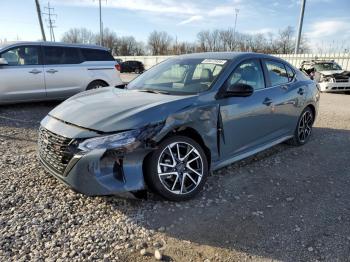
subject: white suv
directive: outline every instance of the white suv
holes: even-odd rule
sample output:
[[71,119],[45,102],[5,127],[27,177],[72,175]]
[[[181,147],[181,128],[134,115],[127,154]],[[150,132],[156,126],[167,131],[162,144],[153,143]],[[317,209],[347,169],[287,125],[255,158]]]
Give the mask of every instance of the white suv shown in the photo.
[[108,50],[99,46],[69,44],[45,42],[19,42],[6,45],[0,46],[0,104],[29,101],[64,99],[82,91],[107,86],[115,86],[123,84],[120,78],[120,67]]

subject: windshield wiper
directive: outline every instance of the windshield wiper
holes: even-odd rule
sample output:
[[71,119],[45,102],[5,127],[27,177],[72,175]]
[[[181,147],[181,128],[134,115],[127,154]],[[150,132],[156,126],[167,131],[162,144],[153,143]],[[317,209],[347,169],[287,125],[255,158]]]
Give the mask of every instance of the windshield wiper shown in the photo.
[[169,94],[169,92],[165,91],[158,90],[148,89],[137,89],[141,92],[145,92],[157,94]]

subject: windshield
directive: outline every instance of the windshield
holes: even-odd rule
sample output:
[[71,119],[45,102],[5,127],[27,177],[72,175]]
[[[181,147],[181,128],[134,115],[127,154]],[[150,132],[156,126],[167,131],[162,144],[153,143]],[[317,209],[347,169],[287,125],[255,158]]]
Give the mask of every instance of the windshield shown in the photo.
[[334,63],[317,63],[319,64],[315,64],[316,71],[327,71],[338,70],[342,70],[342,69],[338,64]]
[[210,89],[213,83],[229,60],[198,59],[198,58],[187,59],[179,58],[174,58],[165,61],[155,66],[128,84],[126,89],[136,89],[171,94],[193,94],[202,92]]

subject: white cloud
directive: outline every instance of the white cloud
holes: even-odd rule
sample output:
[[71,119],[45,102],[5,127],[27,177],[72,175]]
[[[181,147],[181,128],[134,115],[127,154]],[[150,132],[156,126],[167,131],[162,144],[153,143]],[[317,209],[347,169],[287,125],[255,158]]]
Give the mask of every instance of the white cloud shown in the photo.
[[317,21],[306,27],[305,34],[312,49],[316,50],[317,49],[330,50],[334,49],[341,50],[350,47],[350,20],[347,18],[344,19],[338,18],[328,20],[324,21]]
[[[114,8],[135,11],[142,11],[158,13],[183,14],[195,14],[199,12],[199,10],[196,6],[191,3],[187,2],[181,2],[173,0],[161,0],[157,1],[153,0],[109,0],[106,2],[102,1],[103,8]],[[87,0],[54,0],[55,4],[58,5],[62,4],[64,5],[87,6],[97,6],[99,1]]]
[[311,30],[307,34],[308,37],[315,38],[323,38],[328,37],[334,35],[338,35],[339,33],[339,36],[350,33],[350,22],[343,21],[339,20],[330,20],[326,21],[316,22],[311,25]]
[[183,25],[191,23],[195,21],[199,21],[203,19],[203,16],[197,15],[193,16],[192,16],[189,18],[180,22],[180,23],[177,24],[179,25]]

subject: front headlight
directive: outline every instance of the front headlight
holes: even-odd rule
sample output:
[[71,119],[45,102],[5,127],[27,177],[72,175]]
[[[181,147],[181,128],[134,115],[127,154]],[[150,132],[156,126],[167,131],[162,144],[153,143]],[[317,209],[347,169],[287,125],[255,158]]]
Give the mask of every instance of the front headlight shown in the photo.
[[91,138],[85,140],[79,144],[78,149],[83,150],[81,151],[87,152],[96,149],[108,149],[106,150],[115,149],[119,149],[123,152],[126,152],[132,150],[137,147],[142,143],[146,143],[156,134],[164,127],[165,121],[160,121],[162,122],[152,123],[139,129],[121,132],[116,134],[97,137]]
[[126,147],[132,144],[137,140],[137,136],[140,134],[140,130],[130,130],[132,131],[128,131],[115,134],[106,136],[104,136],[88,139],[79,144],[78,148],[83,151],[90,151],[94,149],[114,149],[124,147]]
[[320,82],[331,82],[331,83],[335,82],[333,77],[329,76],[327,76],[321,75],[320,80]]

